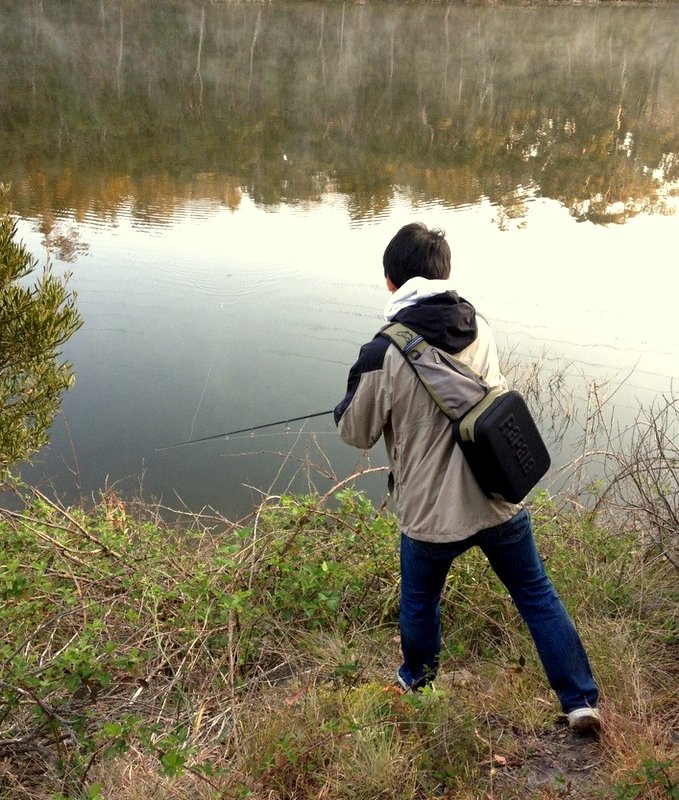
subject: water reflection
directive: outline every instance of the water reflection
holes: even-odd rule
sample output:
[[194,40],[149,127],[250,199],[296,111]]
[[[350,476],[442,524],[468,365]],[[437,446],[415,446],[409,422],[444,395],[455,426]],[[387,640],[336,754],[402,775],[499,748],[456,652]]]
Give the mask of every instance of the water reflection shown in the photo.
[[432,198],[455,206],[488,198],[511,215],[522,215],[520,186],[564,203],[578,219],[618,222],[642,211],[666,209],[665,187],[679,177],[679,22],[676,8],[531,8],[298,4],[292,5],[209,4],[203,8],[165,3],[123,4],[75,0],[68,4],[20,4],[3,16],[0,144],[21,212],[48,214],[55,209],[114,216],[132,197],[136,216],[157,225],[187,201],[204,197],[234,210],[245,192],[258,203],[313,202],[330,190],[348,194],[352,218],[369,218],[387,209],[398,186],[415,200]]
[[615,400],[621,411],[633,413],[638,400],[665,391],[679,354],[669,329],[678,277],[656,253],[675,251],[679,170],[679,8],[521,8],[415,5],[100,3],[73,0],[68,4],[19,4],[0,19],[0,180],[11,180],[22,234],[35,254],[69,262],[86,325],[64,351],[76,366],[77,381],[33,474],[65,492],[89,494],[123,478],[127,491],[142,481],[145,493],[198,508],[205,504],[244,511],[262,487],[281,491],[307,463],[327,482],[352,470],[358,456],[337,443],[332,423],[324,418],[305,428],[312,438],[277,430],[158,454],[164,444],[328,408],[343,394],[346,371],[359,345],[380,326],[385,297],[380,264],[384,246],[398,226],[415,218],[447,229],[453,247],[458,288],[493,322],[500,343],[524,364],[540,358],[549,377],[574,364],[567,392],[585,404],[587,382],[626,379]]
[[[80,227],[91,244],[89,257],[79,260],[73,278],[86,324],[64,352],[76,363],[77,384],[65,399],[50,449],[41,454],[35,476],[53,478],[61,492],[76,484],[88,496],[109,481],[130,492],[143,479],[144,492],[176,505],[180,499],[194,509],[206,504],[245,511],[261,489],[283,490],[306,459],[327,469],[327,459],[340,477],[352,471],[358,455],[338,442],[330,418],[315,420],[304,429],[316,435],[296,439],[297,424],[287,435],[282,428],[172,451],[156,452],[163,445],[331,408],[344,390],[347,368],[356,356],[358,346],[378,329],[386,296],[381,271],[382,248],[399,225],[416,217],[447,228],[453,248],[457,287],[493,322],[501,346],[519,366],[539,361],[545,381],[563,373],[569,404],[586,407],[588,386],[596,379],[603,397],[625,379],[615,396],[615,424],[623,426],[635,413],[639,400],[648,401],[667,389],[679,356],[679,344],[670,329],[679,276],[660,260],[648,260],[648,241],[662,249],[677,237],[679,217],[640,217],[624,226],[577,225],[557,202],[538,199],[527,202],[527,225],[501,229],[494,223],[500,210],[490,202],[451,210],[433,202],[415,210],[406,198],[396,201],[380,219],[349,225],[348,199],[338,196],[305,212],[290,206],[265,211],[245,196],[239,213],[220,210],[198,219],[188,213],[160,237],[152,236],[130,216],[120,217],[117,226]],[[37,250],[39,235],[24,223],[21,232]],[[380,498],[384,483],[379,475],[370,484]],[[374,466],[384,462],[380,446],[370,455]],[[558,465],[573,454],[554,453]],[[323,490],[332,482],[316,475]]]

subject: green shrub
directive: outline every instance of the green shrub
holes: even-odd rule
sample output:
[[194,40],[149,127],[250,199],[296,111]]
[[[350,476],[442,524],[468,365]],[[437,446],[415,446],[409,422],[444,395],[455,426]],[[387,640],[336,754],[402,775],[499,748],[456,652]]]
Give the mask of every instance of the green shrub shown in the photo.
[[[16,241],[16,223],[6,211],[0,217],[0,481],[6,476],[8,468],[15,462],[24,459],[47,443],[49,427],[60,406],[62,392],[71,385],[73,378],[71,365],[60,360],[59,347],[73,335],[82,323],[75,306],[75,297],[66,291],[66,281],[56,277],[46,268],[40,278],[31,286],[26,281],[36,268],[36,263],[22,244]],[[0,204],[4,201],[6,187],[0,185]]]

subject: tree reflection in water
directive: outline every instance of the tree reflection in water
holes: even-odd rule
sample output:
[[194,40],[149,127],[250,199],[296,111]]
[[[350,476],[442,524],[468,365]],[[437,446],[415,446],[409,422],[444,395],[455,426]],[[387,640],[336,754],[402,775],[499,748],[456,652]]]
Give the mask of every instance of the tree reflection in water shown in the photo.
[[577,219],[618,223],[642,211],[667,211],[667,191],[679,177],[679,8],[494,7],[449,5],[217,4],[197,8],[183,3],[101,4],[75,0],[68,4],[20,4],[3,16],[0,108],[0,146],[5,180],[13,180],[16,206],[44,213],[60,209],[110,216],[131,196],[137,216],[156,218],[196,195],[235,208],[243,191],[262,204],[313,201],[330,188],[349,194],[353,217],[366,218],[385,209],[398,191],[456,206],[485,198],[501,207],[499,221],[522,217],[525,198],[539,196],[560,200]]
[[[331,407],[341,393],[359,345],[376,331],[384,298],[380,256],[396,225],[417,216],[447,227],[454,240],[458,286],[492,319],[500,344],[511,343],[523,364],[549,350],[595,376],[591,385],[640,370],[615,399],[620,404],[636,393],[662,391],[666,377],[675,373],[676,347],[665,331],[674,314],[674,275],[648,252],[675,240],[675,221],[659,216],[675,207],[679,165],[679,7],[530,7],[406,4],[121,2],[45,2],[16,4],[0,18],[0,181],[11,181],[13,202],[34,253],[77,262],[72,275],[86,323],[68,349],[78,377],[34,475],[71,495],[96,493],[105,484],[144,472],[143,490],[172,500],[176,490],[191,509],[207,504],[249,511],[254,494],[243,486],[269,487],[280,466],[271,450],[287,451],[290,437],[223,442],[154,455],[159,445]],[[351,474],[354,455],[337,444],[330,420],[316,431],[337,474]],[[562,379],[558,365],[543,359],[549,385]],[[582,383],[579,373],[564,388],[574,403]],[[301,458],[327,462],[297,439]],[[576,225],[574,220],[628,225]]]

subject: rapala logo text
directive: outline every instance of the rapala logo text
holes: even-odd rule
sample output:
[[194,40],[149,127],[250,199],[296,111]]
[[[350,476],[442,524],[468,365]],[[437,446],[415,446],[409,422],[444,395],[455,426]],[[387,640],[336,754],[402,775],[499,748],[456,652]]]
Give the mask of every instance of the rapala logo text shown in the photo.
[[518,464],[525,475],[529,473],[535,465],[535,461],[525,438],[516,422],[514,415],[510,414],[500,425],[500,430],[505,440],[510,446]]

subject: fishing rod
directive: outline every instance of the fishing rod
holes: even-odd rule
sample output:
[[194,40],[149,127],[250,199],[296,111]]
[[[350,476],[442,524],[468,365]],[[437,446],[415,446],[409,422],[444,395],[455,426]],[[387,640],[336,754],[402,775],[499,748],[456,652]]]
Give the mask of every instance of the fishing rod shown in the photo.
[[200,438],[177,443],[156,448],[157,452],[221,438],[225,438],[236,434],[245,433],[266,428],[298,421],[305,420],[330,414],[335,410],[331,410],[313,413],[297,417],[285,419],[278,421],[259,425]]

